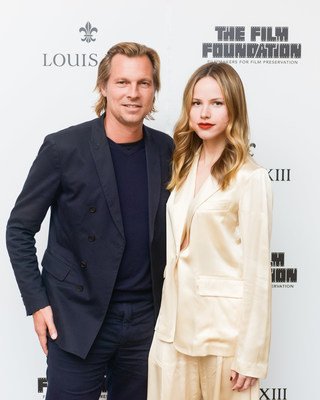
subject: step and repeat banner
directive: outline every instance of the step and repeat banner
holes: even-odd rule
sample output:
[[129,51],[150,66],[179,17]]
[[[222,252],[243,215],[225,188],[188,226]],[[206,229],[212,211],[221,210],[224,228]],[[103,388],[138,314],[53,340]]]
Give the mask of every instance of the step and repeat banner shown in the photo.
[[[161,59],[162,88],[156,103],[155,121],[146,121],[148,125],[172,135],[174,125],[179,115],[184,87],[191,73],[201,64],[212,61],[230,63],[239,73],[246,89],[251,129],[251,151],[256,161],[267,169],[274,189],[274,217],[271,252],[273,305],[272,343],[268,378],[261,381],[260,400],[312,400],[317,398],[317,360],[319,356],[320,307],[319,214],[320,195],[318,166],[320,138],[319,119],[320,57],[317,1],[253,1],[249,0],[217,2],[210,0],[149,0],[113,2],[105,0],[78,1],[13,0],[0,5],[2,20],[1,51],[1,224],[2,238],[1,245],[0,398],[6,400],[38,400],[46,398],[46,361],[34,332],[32,318],[27,318],[5,248],[4,234],[8,216],[45,135],[95,117],[93,108],[97,95],[93,92],[99,62],[111,46],[122,41],[136,41],[157,49]],[[48,222],[47,218],[37,238],[38,255],[41,260],[46,243]],[[102,391],[101,398],[107,398],[106,393]]]

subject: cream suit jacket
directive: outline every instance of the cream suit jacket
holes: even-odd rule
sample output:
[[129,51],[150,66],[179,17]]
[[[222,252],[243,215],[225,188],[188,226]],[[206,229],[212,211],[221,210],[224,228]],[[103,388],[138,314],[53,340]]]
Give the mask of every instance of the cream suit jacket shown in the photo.
[[[269,248],[271,229],[272,197],[271,183],[266,171],[249,158],[238,172],[236,177],[225,191],[221,190],[211,175],[206,180],[194,198],[197,165],[199,156],[199,151],[186,180],[180,189],[172,192],[167,204],[167,258],[161,308],[156,327],[157,334],[160,340],[174,344],[177,350],[187,355],[196,356],[216,355],[235,357],[231,368],[244,375],[262,378],[266,376],[268,361],[270,338],[271,283],[270,252]],[[180,250],[184,238],[188,246]]]

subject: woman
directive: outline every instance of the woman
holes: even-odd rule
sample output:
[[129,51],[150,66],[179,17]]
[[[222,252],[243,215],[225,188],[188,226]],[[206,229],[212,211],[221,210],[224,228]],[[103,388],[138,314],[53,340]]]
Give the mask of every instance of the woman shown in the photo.
[[174,139],[176,146],[173,163],[173,174],[169,186],[172,192],[167,204],[167,262],[161,307],[149,358],[149,400],[216,400],[259,400],[259,378],[266,377],[270,338],[270,305],[271,289],[269,249],[271,225],[272,193],[270,180],[266,171],[255,163],[249,155],[248,120],[244,90],[239,76],[230,65],[222,63],[207,63],[193,73],[184,91],[182,112],[175,129]]

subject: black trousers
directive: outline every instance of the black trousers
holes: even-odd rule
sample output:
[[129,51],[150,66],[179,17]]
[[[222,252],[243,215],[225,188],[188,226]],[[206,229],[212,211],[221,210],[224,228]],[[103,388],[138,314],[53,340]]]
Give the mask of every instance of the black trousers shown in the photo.
[[46,400],[98,400],[104,383],[104,375],[106,377],[107,400],[147,400],[147,385],[148,355],[153,335],[155,318],[153,304],[142,302],[136,303],[114,303],[109,309],[101,329],[86,359],[84,360],[74,355],[61,350],[54,341],[50,340],[48,344],[47,371],[48,386]]

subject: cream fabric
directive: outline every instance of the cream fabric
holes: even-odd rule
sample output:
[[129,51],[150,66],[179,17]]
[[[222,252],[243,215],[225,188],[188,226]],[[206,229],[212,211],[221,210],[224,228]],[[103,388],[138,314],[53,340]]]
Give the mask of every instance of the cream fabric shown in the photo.
[[[158,339],[173,344],[180,353],[192,356],[204,356],[211,355],[229,357],[235,357],[231,368],[242,374],[261,378],[266,376],[270,341],[271,281],[269,244],[271,231],[272,193],[270,180],[266,171],[249,158],[227,190],[222,191],[210,174],[195,198],[194,193],[197,166],[199,156],[198,152],[186,181],[179,191],[173,191],[167,203],[167,261],[161,308],[156,327]],[[181,244],[186,238],[187,247],[180,251]]]
[[177,351],[172,343],[167,343],[159,340],[156,334],[150,350],[149,359],[148,394],[148,400],[259,400],[259,380],[253,386],[242,392],[232,391],[232,382],[230,382],[230,371],[233,358],[229,357],[214,356],[196,357],[185,355]]

